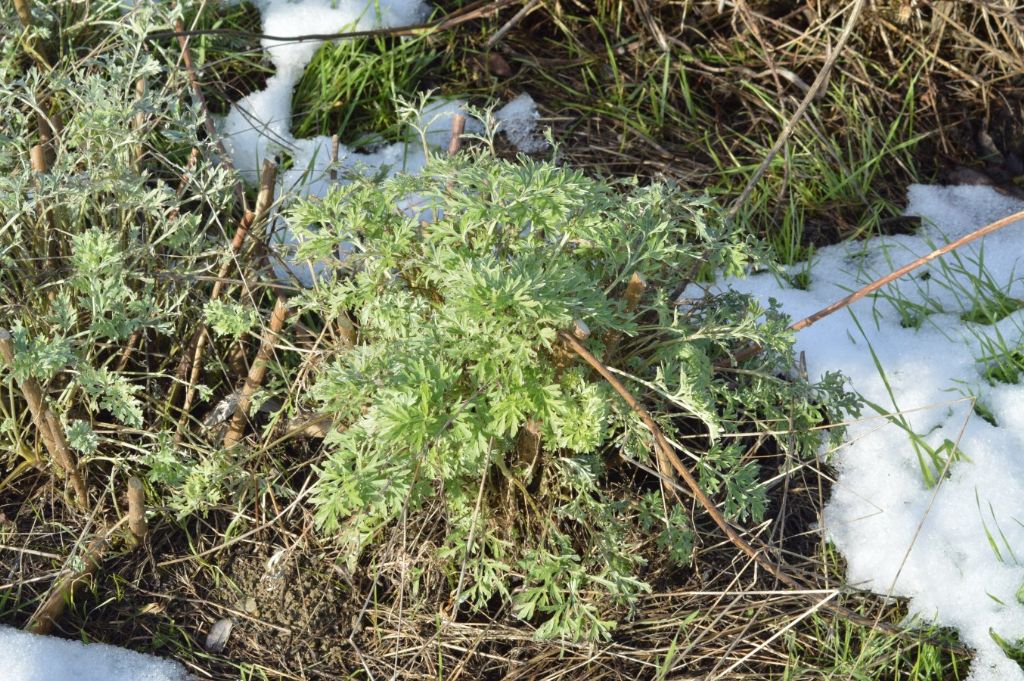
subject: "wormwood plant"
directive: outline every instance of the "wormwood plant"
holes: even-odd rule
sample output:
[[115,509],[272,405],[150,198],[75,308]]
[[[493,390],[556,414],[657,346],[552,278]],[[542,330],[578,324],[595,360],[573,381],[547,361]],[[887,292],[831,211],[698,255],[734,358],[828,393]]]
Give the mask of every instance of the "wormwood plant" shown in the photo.
[[[159,454],[183,471],[192,463],[189,456],[158,443],[170,443],[176,417],[160,399],[169,394],[183,344],[201,310],[194,307],[196,277],[214,267],[223,254],[225,223],[232,219],[232,176],[213,161],[217,154],[212,140],[199,138],[204,113],[189,102],[185,75],[165,65],[173,60],[143,49],[145,35],[154,26],[171,26],[176,15],[152,3],[126,14],[118,3],[110,0],[92,5],[94,21],[80,22],[60,35],[68,43],[54,48],[54,68],[44,71],[23,55],[18,39],[0,43],[0,288],[0,327],[12,331],[15,361],[11,371],[0,371],[0,449],[36,462],[29,445],[38,440],[28,413],[15,399],[18,381],[38,380],[95,488],[103,489],[107,469],[122,473]],[[45,115],[61,121],[59,141],[43,173],[30,166],[30,147],[37,142],[37,119]],[[50,12],[74,9],[35,3],[37,31],[58,21]],[[73,46],[98,25],[105,39],[98,48],[77,53]],[[167,480],[154,465],[149,478]],[[185,168],[192,151],[196,160]]]
[[[836,374],[817,385],[789,377],[793,357],[782,314],[735,293],[677,303],[680,286],[711,267],[735,274],[761,261],[752,245],[725,229],[713,203],[664,185],[611,184],[545,163],[502,161],[482,152],[433,161],[422,175],[380,182],[359,178],[319,199],[294,204],[288,221],[303,239],[299,257],[329,261],[343,240],[353,246],[338,274],[301,296],[295,304],[328,317],[350,314],[357,330],[355,343],[329,359],[312,392],[322,408],[336,417],[314,492],[317,525],[352,545],[352,559],[418,514],[440,519],[435,559],[456,602],[475,610],[508,603],[517,617],[536,623],[539,637],[596,638],[606,636],[648,586],[646,578],[663,566],[687,566],[696,537],[687,510],[659,484],[648,431],[599,376],[558,341],[559,330],[585,330],[589,349],[626,378],[733,521],[762,520],[768,503],[755,455],[812,456],[822,439],[811,427],[854,403]],[[719,372],[713,367],[729,350],[753,341],[767,350],[741,371]],[[423,211],[398,211],[396,203],[415,195]],[[769,433],[790,431],[782,443]],[[766,446],[751,448],[762,432]]]

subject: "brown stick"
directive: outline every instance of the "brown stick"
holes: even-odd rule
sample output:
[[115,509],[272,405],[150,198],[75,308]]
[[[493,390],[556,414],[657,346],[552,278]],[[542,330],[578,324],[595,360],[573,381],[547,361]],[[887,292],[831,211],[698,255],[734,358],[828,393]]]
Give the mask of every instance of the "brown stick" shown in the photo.
[[696,479],[682,463],[649,413],[611,372],[571,334],[563,331],[559,333],[560,338],[599,373],[637,414],[653,435],[655,447],[660,459],[667,461],[690,489],[693,495],[731,542],[781,582],[792,588],[803,588],[799,583],[752,546],[736,532],[720,512],[714,503],[704,492]]
[[128,513],[127,518],[130,531],[136,543],[140,544],[144,542],[149,530],[145,514],[145,491],[141,481],[138,477],[130,476],[127,482]]
[[62,616],[67,603],[73,599],[74,595],[91,577],[99,568],[106,552],[109,548],[109,543],[104,534],[90,542],[83,557],[84,566],[80,570],[69,573],[52,587],[47,598],[34,613],[24,629],[35,634],[47,634],[51,632],[56,621]]
[[[841,299],[794,323],[789,328],[793,331],[799,331],[844,308],[910,272],[962,246],[988,235],[1020,220],[1024,220],[1024,210],[995,221],[937,249],[878,279]],[[754,344],[743,349],[734,356],[732,362],[737,363],[759,354],[763,349],[760,345]]]
[[[74,490],[78,504],[83,508],[88,508],[88,494],[84,480],[79,471],[75,456],[67,444],[62,425],[47,405],[40,384],[34,378],[26,378],[17,382],[27,403],[39,436],[52,458],[67,476]],[[0,356],[9,368],[13,370],[15,357],[11,334],[6,329],[0,329]]]
[[278,296],[267,328],[264,333],[259,350],[240,393],[238,403],[230,425],[225,435],[224,442],[225,448],[232,448],[241,441],[248,418],[248,412],[252,397],[261,385],[280,332],[283,327],[288,311],[286,300],[282,297]]
[[[140,105],[139,109],[136,113],[133,122],[135,132],[141,136],[145,126],[146,119],[146,115],[142,109],[141,104],[146,94],[146,78],[139,78],[136,82],[136,102]],[[140,171],[145,150],[144,144],[140,143],[135,151],[134,163],[136,172]]]
[[[220,298],[224,286],[224,282],[236,256],[240,253],[246,237],[253,228],[261,226],[267,217],[274,198],[274,190],[276,179],[277,165],[266,159],[262,167],[260,189],[256,200],[255,212],[246,211],[230,244],[230,256],[221,266],[210,297],[211,302]],[[195,386],[202,368],[202,359],[208,335],[205,325],[201,325],[193,341],[194,348],[191,361],[191,371],[176,435],[179,440],[184,431],[196,392]]]
[[538,4],[539,0],[528,0],[520,10],[495,33],[489,37],[485,45],[486,49],[491,49],[513,28]]
[[168,37],[199,36],[232,36],[263,40],[286,42],[295,44],[312,41],[334,41],[387,36],[395,37],[404,36],[424,36],[452,29],[464,23],[478,19],[492,16],[505,7],[522,0],[476,0],[432,23],[344,32],[292,35],[288,36],[257,33],[235,29],[211,29],[181,30],[176,27],[175,31],[154,31],[147,34],[145,39],[151,41]]
[[48,168],[44,149],[42,144],[36,144],[31,147],[30,152],[30,167],[33,172],[44,174],[48,171]]
[[783,148],[812,102],[817,98],[818,94],[827,83],[829,75],[842,52],[865,5],[866,0],[853,0],[853,6],[834,47],[827,56],[823,65],[802,100],[782,131],[773,146],[751,176],[744,188],[729,210],[728,214],[730,218],[736,215],[750,196],[776,156]]
[[462,137],[465,129],[466,117],[457,113],[452,116],[451,131],[451,138],[447,149],[449,157],[457,154],[461,147]]
[[[653,435],[656,451],[669,462],[690,489],[693,495],[727,537],[729,541],[784,585],[797,590],[805,589],[804,585],[784,571],[745,540],[730,526],[709,497],[704,493],[696,479],[681,462],[651,416],[636,399],[612,373],[570,333],[562,331],[558,334],[565,343],[601,375],[636,413]],[[842,605],[828,604],[828,610],[856,624],[874,629],[878,629],[899,637],[934,642],[927,637],[915,637],[912,632],[907,632],[894,625],[864,616]],[[965,649],[934,640],[935,644],[951,650],[961,651]]]

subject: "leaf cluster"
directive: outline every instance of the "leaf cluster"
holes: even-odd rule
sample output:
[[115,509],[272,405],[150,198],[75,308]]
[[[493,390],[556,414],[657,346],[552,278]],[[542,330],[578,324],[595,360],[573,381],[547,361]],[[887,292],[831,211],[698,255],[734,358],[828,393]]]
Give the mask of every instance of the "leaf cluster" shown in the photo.
[[[287,220],[300,239],[299,258],[336,264],[333,273],[299,298],[297,306],[320,314],[349,316],[357,330],[356,343],[331,357],[312,390],[319,407],[336,418],[314,493],[317,525],[351,543],[353,559],[404,517],[440,506],[447,527],[437,558],[459,601],[477,609],[508,601],[517,616],[537,623],[539,635],[578,638],[606,637],[620,612],[649,587],[642,575],[667,562],[685,567],[695,540],[691,521],[644,469],[656,468],[647,430],[602,379],[558,341],[558,331],[587,329],[589,350],[626,376],[667,431],[697,451],[701,480],[733,519],[762,519],[767,503],[757,464],[736,437],[791,427],[800,432],[790,444],[798,456],[812,455],[822,440],[813,430],[833,403],[852,404],[840,380],[817,385],[777,376],[793,366],[785,317],[735,293],[678,303],[679,292],[706,267],[736,274],[761,261],[757,249],[727,228],[713,202],[663,184],[609,183],[547,162],[500,160],[483,151],[452,158],[435,158],[420,176],[379,181],[357,177],[323,197],[293,204]],[[744,374],[722,375],[714,367],[731,349],[748,342],[760,342],[767,350]],[[638,279],[647,283],[642,295],[631,300],[626,286]],[[339,242],[350,245],[343,261],[336,257]]]

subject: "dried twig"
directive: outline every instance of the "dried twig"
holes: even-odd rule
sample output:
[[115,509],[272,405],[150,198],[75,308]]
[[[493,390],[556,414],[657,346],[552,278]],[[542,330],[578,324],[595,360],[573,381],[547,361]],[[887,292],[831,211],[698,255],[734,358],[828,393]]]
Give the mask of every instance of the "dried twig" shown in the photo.
[[638,272],[634,272],[628,281],[625,293],[626,307],[626,311],[630,313],[634,312],[638,307],[641,297],[647,286],[646,280]]
[[31,617],[25,629],[33,634],[47,634],[51,632],[55,623],[63,614],[66,604],[72,600],[75,594],[92,576],[98,570],[110,544],[105,531],[89,544],[82,559],[83,565],[80,569],[69,573],[52,587],[48,596]]
[[[27,403],[38,433],[50,455],[67,476],[74,490],[78,504],[83,508],[88,508],[88,495],[86,486],[77,464],[76,457],[67,444],[62,425],[59,420],[46,403],[42,388],[34,378],[26,378],[17,382]],[[15,358],[12,337],[6,329],[0,329],[0,358],[13,370]]]
[[[910,272],[962,246],[1024,219],[1024,210],[1000,219],[982,227],[933,251],[876,280],[843,298],[792,324],[789,328],[793,331],[799,331],[844,308]],[[753,343],[736,354],[730,362],[738,363],[756,355],[763,350],[762,346]]]
[[855,24],[865,5],[865,0],[854,0],[853,7],[834,48],[830,52],[816,78],[770,150],[750,178],[743,190],[730,209],[729,216],[734,216],[748,199],[776,156],[782,149],[797,126],[810,105],[816,99],[818,92],[828,83],[828,78],[846,43],[852,34]]
[[560,338],[599,373],[637,414],[652,434],[658,458],[668,462],[690,489],[697,500],[731,542],[781,582],[792,588],[804,588],[799,583],[747,542],[727,521],[710,498],[704,492],[696,479],[682,463],[651,416],[613,373],[580,343],[574,335],[563,331],[559,333]]
[[485,44],[486,49],[491,49],[531,11],[539,2],[539,0],[530,0],[496,32],[490,36]]
[[[192,59],[188,43],[188,36],[184,30],[184,23],[180,19],[175,22],[176,33],[182,53],[182,57],[194,97],[204,115],[203,119],[204,127],[210,140],[214,142],[220,155],[220,162],[229,168],[233,168],[230,158],[222,141],[217,134],[202,91]],[[245,209],[245,196],[241,181],[237,177],[233,188],[237,204]]]
[[492,16],[503,8],[521,0],[478,0],[432,23],[334,33],[301,34],[288,36],[273,35],[233,29],[201,29],[185,30],[183,26],[176,26],[174,31],[154,31],[147,34],[146,39],[151,41],[172,37],[180,39],[192,36],[217,36],[238,37],[287,43],[317,42],[389,36],[395,37],[406,36],[422,36],[451,29],[469,21]]
[[338,134],[333,134],[331,140],[331,148],[329,177],[332,182],[338,180],[337,164],[339,156],[340,146],[340,138]]
[[[730,542],[785,586],[806,594],[812,593],[808,588],[740,536],[724,517],[710,498],[704,493],[696,479],[683,464],[666,439],[657,424],[646,410],[606,366],[591,353],[570,333],[561,330],[558,337],[600,374],[635,412],[652,434],[656,452],[667,461],[683,480],[696,499],[726,536]],[[827,609],[858,625],[880,630],[905,639],[933,642],[929,637],[917,635],[890,624],[866,617],[844,606],[829,604]],[[934,640],[936,644],[953,650],[949,644]]]
[[[260,188],[254,212],[246,211],[239,223],[230,245],[230,256],[222,265],[219,271],[209,301],[218,300],[223,290],[223,285],[231,266],[240,252],[247,235],[254,227],[258,228],[264,224],[274,200],[274,190],[276,179],[277,165],[266,159],[262,167]],[[196,387],[202,367],[202,361],[208,334],[204,324],[200,326],[190,347],[195,347],[189,353],[192,359],[182,367],[192,366],[176,436],[179,440],[184,431],[196,392]]]
[[233,418],[224,439],[224,447],[229,448],[233,447],[241,441],[248,418],[248,410],[253,396],[260,386],[264,377],[279,334],[284,324],[288,311],[286,300],[279,295],[271,315],[270,321],[261,341],[261,345],[241,391]]

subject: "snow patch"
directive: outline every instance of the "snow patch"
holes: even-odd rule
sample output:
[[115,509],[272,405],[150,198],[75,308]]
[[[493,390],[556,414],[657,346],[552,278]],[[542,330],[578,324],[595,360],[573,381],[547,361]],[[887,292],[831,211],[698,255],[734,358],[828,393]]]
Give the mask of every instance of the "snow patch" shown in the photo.
[[[847,559],[849,584],[875,592],[909,598],[910,615],[958,629],[963,642],[978,651],[969,676],[975,681],[1024,681],[1022,669],[1004,653],[989,631],[1012,643],[1024,637],[1024,505],[1024,385],[1001,383],[986,377],[988,344],[1001,336],[1010,348],[1024,349],[1024,310],[1015,311],[992,325],[963,320],[971,310],[972,277],[987,276],[1010,298],[1024,299],[1021,259],[1024,254],[1024,222],[1019,222],[933,262],[796,335],[796,350],[805,350],[810,378],[819,378],[828,370],[840,370],[849,377],[854,389],[889,413],[901,410],[909,428],[935,449],[949,439],[967,457],[949,464],[948,475],[932,488],[926,485],[909,433],[869,408],[849,429],[847,442],[835,456],[840,473],[823,518],[828,535]],[[909,187],[907,214],[922,217],[922,227],[917,235],[888,236],[823,248],[815,254],[808,291],[796,290],[768,274],[718,284],[751,293],[764,302],[774,297],[794,320],[801,319],[876,278],[968,232],[1024,208],[1024,203],[982,186],[941,187],[916,185]],[[895,303],[896,298],[930,309],[917,328],[907,324]],[[998,424],[993,426],[972,408],[971,393]],[[894,394],[892,399],[869,351],[876,352]],[[686,295],[699,294],[693,286]]]
[[182,664],[100,643],[86,644],[76,641],[32,634],[0,625],[0,667],[4,681],[155,681],[192,681]]
[[535,102],[529,94],[523,93],[495,112],[494,117],[499,124],[499,131],[503,132],[511,144],[524,153],[530,154],[543,152],[549,147],[548,142],[537,131],[537,127],[540,116]]

